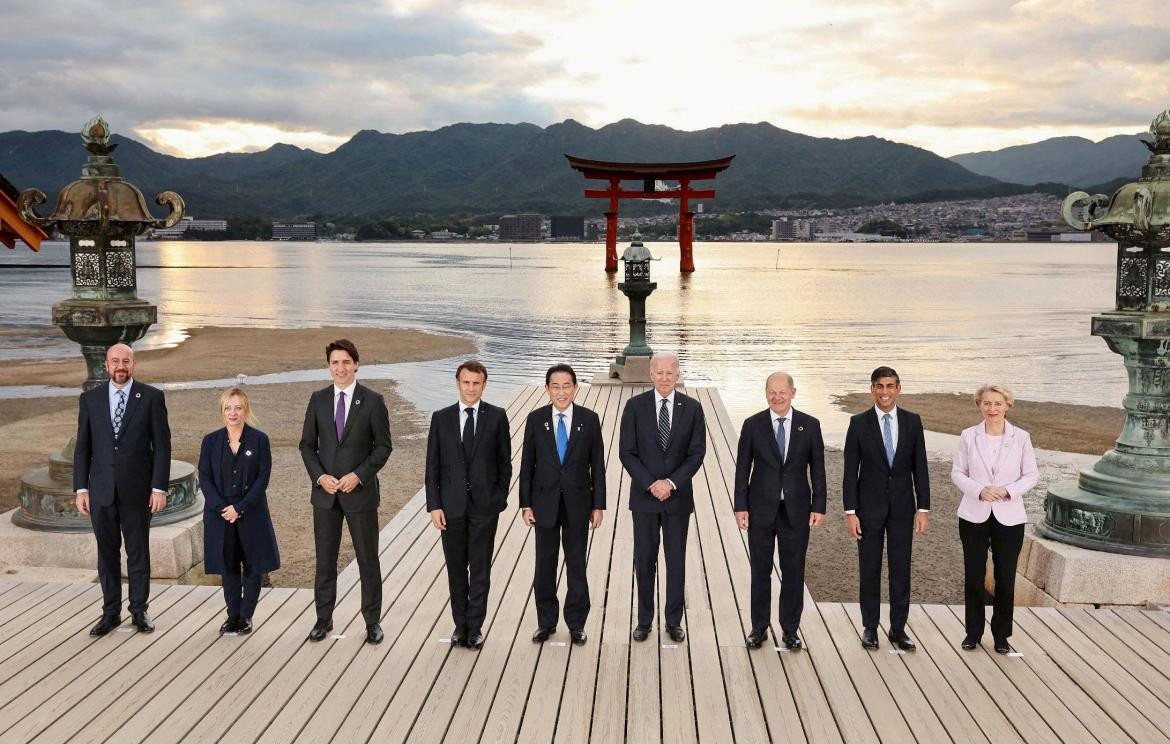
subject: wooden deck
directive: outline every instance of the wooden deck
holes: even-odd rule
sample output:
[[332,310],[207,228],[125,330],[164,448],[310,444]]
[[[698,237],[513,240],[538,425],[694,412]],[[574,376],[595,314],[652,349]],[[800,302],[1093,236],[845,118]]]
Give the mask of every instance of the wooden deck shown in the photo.
[[[218,588],[156,586],[150,606],[158,631],[143,636],[124,628],[100,640],[86,634],[100,613],[100,589],[94,584],[0,583],[0,741],[442,742],[785,742],[1170,742],[1170,613],[1149,611],[1020,609],[1014,642],[1022,656],[960,651],[962,607],[915,605],[908,629],[920,644],[917,653],[867,652],[859,646],[857,605],[807,602],[802,629],[806,651],[747,650],[749,571],[745,538],[734,524],[730,500],[737,435],[715,390],[695,389],[707,412],[710,450],[696,481],[696,509],[688,549],[686,643],[672,645],[656,624],[651,641],[632,644],[632,530],[616,443],[619,412],[636,387],[601,386],[584,389],[580,401],[604,416],[610,507],[603,526],[592,534],[588,567],[593,605],[585,647],[571,646],[564,628],[543,647],[529,641],[536,624],[531,596],[533,536],[513,508],[501,515],[484,647],[478,654],[443,642],[451,630],[441,549],[419,494],[382,532],[385,643],[366,646],[354,565],[343,571],[334,627],[340,638],[312,645],[304,639],[313,622],[311,590],[271,589],[262,597],[250,637],[219,637],[224,605]],[[541,387],[524,388],[508,406],[518,462],[526,412],[545,401]]]

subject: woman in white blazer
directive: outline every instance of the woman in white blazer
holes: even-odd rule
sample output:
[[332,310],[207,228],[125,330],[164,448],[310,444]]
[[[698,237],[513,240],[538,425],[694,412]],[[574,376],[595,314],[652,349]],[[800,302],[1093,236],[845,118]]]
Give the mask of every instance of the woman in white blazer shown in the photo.
[[980,643],[985,623],[985,595],[984,584],[988,549],[992,554],[995,589],[991,626],[995,651],[1007,654],[1011,649],[1007,639],[1011,636],[1016,566],[1023,539],[1026,514],[1022,496],[1038,482],[1038,470],[1029,434],[1005,420],[1015,396],[1004,386],[988,384],[980,387],[974,396],[984,421],[962,431],[951,474],[953,481],[963,494],[958,510],[960,535],[964,555],[966,635],[962,643],[963,649],[972,650]]

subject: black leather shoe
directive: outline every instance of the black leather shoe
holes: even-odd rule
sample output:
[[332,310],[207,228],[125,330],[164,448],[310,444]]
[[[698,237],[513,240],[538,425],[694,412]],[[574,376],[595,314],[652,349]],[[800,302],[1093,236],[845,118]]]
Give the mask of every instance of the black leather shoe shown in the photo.
[[878,649],[880,645],[876,631],[876,629],[866,628],[863,630],[862,643],[863,648],[870,650]]
[[889,640],[900,650],[909,652],[916,650],[916,645],[905,632],[903,629],[898,631],[891,631],[888,635]]
[[236,632],[241,635],[243,635],[251,633],[253,628],[252,623],[250,618],[241,618],[238,622]]
[[768,637],[768,630],[765,628],[760,628],[756,629],[752,629],[746,639],[746,644],[749,649],[756,649],[761,647]]
[[474,650],[480,650],[484,643],[484,637],[481,631],[475,631],[473,632],[469,632],[465,645],[468,648]]
[[453,632],[450,640],[452,646],[466,646],[467,634],[465,629],[461,628],[456,628]]
[[367,635],[366,642],[369,644],[380,644],[384,638],[384,634],[379,624],[377,623],[367,624]]
[[331,620],[327,621],[318,620],[313,627],[308,636],[309,641],[317,642],[325,639],[328,634],[333,628],[333,624]]
[[234,633],[238,632],[239,624],[239,618],[235,616],[229,616],[227,620],[221,625],[219,630],[220,634],[230,633]]
[[131,613],[131,621],[133,626],[141,633],[152,633],[155,628],[148,614],[144,611],[141,612]]
[[994,649],[997,653],[1006,654],[1012,651],[1011,647],[1007,639],[994,639]]
[[802,647],[802,642],[798,635],[795,632],[791,633],[785,632],[783,635],[783,643],[786,649],[790,651],[799,651]]
[[633,640],[640,642],[645,641],[649,636],[651,626],[648,624],[644,625],[639,623],[633,630],[632,635]]
[[570,630],[571,642],[575,645],[584,645],[587,640],[587,635],[583,629]]
[[104,636],[117,627],[121,622],[120,616],[116,615],[103,615],[96,625],[91,628],[90,635],[96,637]]
[[534,633],[531,640],[535,643],[542,643],[548,640],[549,637],[555,632],[555,628],[549,628],[539,627]]
[[961,644],[961,648],[965,650],[974,650],[979,644],[979,640],[969,637],[965,637]]
[[684,641],[686,636],[684,630],[679,626],[675,626],[667,625],[666,629],[669,636],[674,642],[678,643]]

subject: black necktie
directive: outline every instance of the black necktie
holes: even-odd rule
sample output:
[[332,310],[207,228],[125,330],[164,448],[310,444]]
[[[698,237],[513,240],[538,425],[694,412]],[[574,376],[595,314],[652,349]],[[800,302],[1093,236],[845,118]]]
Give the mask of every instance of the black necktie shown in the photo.
[[470,461],[474,439],[474,417],[475,409],[471,407],[465,408],[466,420],[463,428],[462,443],[465,460]]

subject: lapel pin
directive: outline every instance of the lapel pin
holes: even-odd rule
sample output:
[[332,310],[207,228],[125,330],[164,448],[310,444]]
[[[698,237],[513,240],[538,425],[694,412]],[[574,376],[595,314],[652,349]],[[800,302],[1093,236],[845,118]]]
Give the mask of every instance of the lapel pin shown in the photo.
[[249,450],[246,450],[245,452],[245,456],[251,456],[252,454],[253,453]]
[[354,401],[354,405],[359,405],[361,404],[361,400],[359,399],[355,400]]
[[139,392],[134,396],[137,398],[141,398],[141,393]]
[[797,431],[803,431],[804,429],[804,427],[802,426],[798,426],[797,429]]
[[549,431],[550,429],[550,423],[546,421],[544,424],[544,427],[546,431]]
[[577,431],[580,432],[582,431],[582,426],[583,425],[579,424],[578,425],[576,428]]

